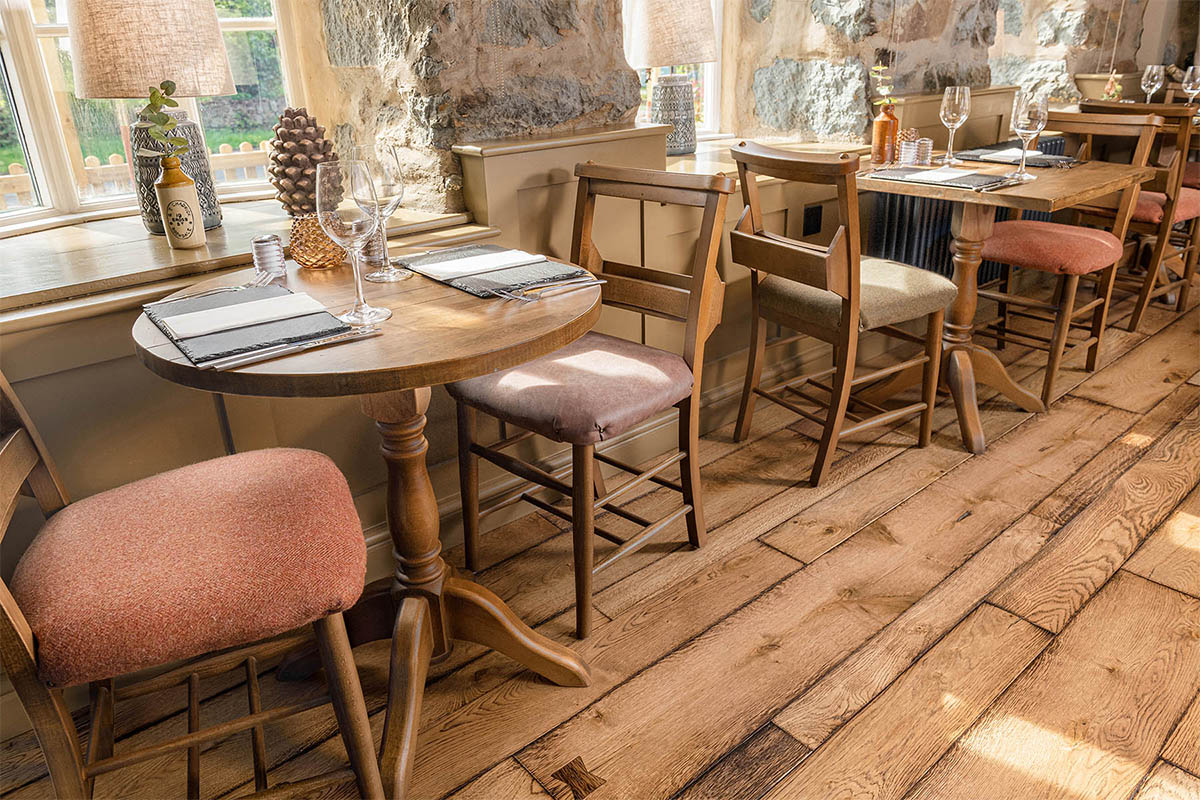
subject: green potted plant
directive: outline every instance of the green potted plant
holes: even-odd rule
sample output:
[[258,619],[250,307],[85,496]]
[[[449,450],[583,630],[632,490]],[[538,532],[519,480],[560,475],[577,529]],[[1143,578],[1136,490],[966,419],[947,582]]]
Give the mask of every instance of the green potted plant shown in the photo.
[[179,103],[171,97],[176,92],[176,83],[165,79],[158,87],[150,87],[147,105],[139,111],[136,127],[146,129],[151,139],[161,145],[161,149],[138,149],[138,155],[159,158],[162,172],[154,187],[168,242],[172,248],[185,249],[203,246],[206,242],[203,219],[195,183],[182,169],[179,157],[189,151],[188,139],[173,133],[177,125],[176,120],[162,109],[177,107]]

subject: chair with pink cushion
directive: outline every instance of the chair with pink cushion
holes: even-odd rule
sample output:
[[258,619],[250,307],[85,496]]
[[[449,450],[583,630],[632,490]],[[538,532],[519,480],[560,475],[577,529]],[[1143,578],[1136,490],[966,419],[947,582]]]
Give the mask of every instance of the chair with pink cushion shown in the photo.
[[1128,328],[1131,332],[1137,330],[1151,301],[1160,297],[1170,305],[1173,301],[1177,314],[1186,310],[1189,291],[1200,253],[1200,188],[1188,185],[1188,153],[1196,144],[1197,131],[1193,119],[1200,110],[1196,106],[1174,103],[1126,103],[1087,100],[1080,104],[1084,111],[1129,115],[1155,114],[1165,119],[1148,162],[1156,167],[1158,173],[1153,183],[1144,184],[1134,211],[1129,233],[1139,243],[1138,258],[1130,265],[1131,273],[1118,272],[1116,289],[1138,294]]
[[[982,250],[983,259],[1006,265],[1006,271],[993,289],[990,284],[980,288],[978,296],[998,302],[998,317],[976,323],[976,334],[994,338],[1001,349],[1009,341],[1049,353],[1042,389],[1042,401],[1048,406],[1054,398],[1054,386],[1058,368],[1067,350],[1087,349],[1086,367],[1090,372],[1097,367],[1116,270],[1125,250],[1125,235],[1138,200],[1139,186],[1133,185],[1084,216],[1076,214],[1076,223],[1092,219],[1092,213],[1102,214],[1097,224],[1107,224],[1107,229],[1076,224],[1016,219],[996,223]],[[1145,166],[1162,119],[1155,116],[1124,116],[1051,111],[1046,128],[1061,132],[1076,146],[1080,160],[1118,160]],[[1053,275],[1057,285],[1052,302],[1017,292],[1019,279],[1015,267]],[[1091,298],[1083,298],[1077,293],[1082,279],[1091,287]],[[1035,326],[1048,323],[1054,326],[1049,336]],[[1013,327],[1014,317],[1032,324]]]
[[[698,458],[701,375],[705,342],[720,321],[724,286],[716,267],[727,201],[736,184],[729,177],[588,164],[576,165],[578,183],[570,261],[605,279],[601,295],[605,305],[671,321],[681,326],[681,353],[594,332],[551,354],[520,366],[449,384],[446,388],[457,403],[459,463],[467,567],[479,569],[479,518],[522,500],[572,522],[577,636],[585,639],[592,628],[592,575],[641,548],[680,519],[685,519],[691,546],[699,548],[706,539]],[[596,213],[644,215],[644,206],[662,204],[701,214],[700,233],[694,242],[679,242],[683,271],[605,260],[592,236]],[[642,470],[599,450],[598,446],[671,408],[678,408],[678,449]],[[683,504],[655,521],[625,508],[631,492],[650,481],[681,493]],[[506,450],[536,435],[572,446],[569,472],[524,461]],[[524,480],[521,487],[479,508],[477,464],[480,457]],[[477,411],[500,420],[500,441],[488,446],[477,440]],[[595,516],[606,511],[637,526],[626,536],[595,525]],[[595,461],[605,463],[633,476],[615,488],[606,489]],[[539,485],[571,498],[570,514],[528,490]],[[595,564],[595,535],[617,545]],[[661,475],[677,464],[680,476],[678,483]],[[508,437],[507,425],[514,425],[524,430]]]
[[[253,451],[191,465],[131,483],[70,504],[47,450],[11,386],[0,373],[0,499],[5,508],[1,539],[23,494],[31,495],[48,519],[20,559],[9,583],[0,582],[0,661],[34,727],[57,798],[90,798],[97,776],[179,750],[187,753],[187,798],[199,797],[200,745],[250,730],[256,791],[268,789],[264,725],[331,702],[352,767],[302,782],[317,787],[354,777],[360,798],[384,797],[363,696],[341,613],[360,598],[367,559],[360,525],[345,478],[326,456],[306,450],[280,449]],[[303,643],[310,624],[325,668],[330,696],[262,710],[256,661]],[[186,684],[188,734],[114,754],[115,702],[139,697]],[[244,670],[249,715],[200,728],[199,680],[233,669]],[[64,688],[87,685],[91,695],[90,733],[84,747],[63,696]]]

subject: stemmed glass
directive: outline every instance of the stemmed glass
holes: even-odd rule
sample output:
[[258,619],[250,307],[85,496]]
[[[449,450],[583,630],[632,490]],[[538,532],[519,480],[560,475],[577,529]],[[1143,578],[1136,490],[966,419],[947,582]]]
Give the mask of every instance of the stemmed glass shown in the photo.
[[1011,126],[1022,142],[1022,151],[1020,163],[1017,170],[1005,176],[1005,178],[1022,181],[1034,181],[1037,176],[1026,171],[1026,154],[1031,140],[1044,130],[1047,122],[1048,108],[1046,95],[1036,95],[1031,91],[1019,89],[1014,98]]
[[1141,78],[1141,88],[1146,94],[1146,102],[1149,103],[1153,102],[1153,95],[1163,86],[1165,79],[1165,69],[1163,65],[1147,65]]
[[1200,96],[1200,66],[1191,66],[1187,70],[1182,81],[1182,87],[1184,91],[1188,96],[1189,105],[1195,104],[1197,96]]
[[942,123],[949,131],[949,138],[946,154],[936,161],[945,165],[955,165],[963,162],[953,156],[953,143],[955,132],[968,119],[970,108],[970,89],[966,86],[949,86],[945,88],[939,114]]
[[321,162],[317,167],[317,212],[320,226],[331,239],[349,251],[355,280],[356,300],[352,307],[336,315],[342,321],[354,326],[370,325],[391,318],[391,309],[371,307],[365,302],[360,260],[362,249],[377,229],[380,217],[378,203],[367,166],[364,162],[355,160]]
[[397,282],[412,277],[412,271],[395,267],[388,256],[386,222],[399,207],[403,198],[405,186],[401,169],[401,161],[398,149],[394,146],[378,142],[373,145],[360,145],[352,148],[351,158],[365,163],[377,197],[380,215],[373,245],[370,249],[378,253],[382,260],[382,266],[364,276],[367,281],[380,283]]

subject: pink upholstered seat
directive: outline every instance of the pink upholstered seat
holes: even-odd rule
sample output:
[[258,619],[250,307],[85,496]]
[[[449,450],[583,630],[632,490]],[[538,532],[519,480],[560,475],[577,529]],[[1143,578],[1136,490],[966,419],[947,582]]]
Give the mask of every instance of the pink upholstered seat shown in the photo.
[[1192,161],[1184,163],[1184,175],[1183,182],[1184,186],[1195,188],[1200,188],[1200,161]]
[[[1139,195],[1133,217],[1135,221],[1156,224],[1162,222],[1165,212],[1166,194],[1158,192],[1142,191]],[[1182,188],[1175,211],[1174,222],[1181,222],[1200,216],[1200,189],[1190,188]]]
[[273,636],[351,606],[361,594],[365,572],[365,542],[348,487],[338,468],[326,456],[306,450],[268,449],[215,459],[150,477],[73,503],[49,520],[19,562],[10,586],[35,635],[40,676],[52,685],[66,686],[114,676]]
[[1011,220],[997,223],[991,236],[985,241],[982,252],[983,259],[1022,267],[1037,269],[1056,274],[1086,274],[1101,270],[1117,262],[1122,252],[1121,242],[1109,232],[1091,228],[1049,222],[1026,220]]
[[556,352],[511,369],[447,385],[451,396],[492,416],[557,441],[581,445],[609,439],[689,396],[693,382],[693,373],[681,356],[655,348],[602,334],[591,332]]

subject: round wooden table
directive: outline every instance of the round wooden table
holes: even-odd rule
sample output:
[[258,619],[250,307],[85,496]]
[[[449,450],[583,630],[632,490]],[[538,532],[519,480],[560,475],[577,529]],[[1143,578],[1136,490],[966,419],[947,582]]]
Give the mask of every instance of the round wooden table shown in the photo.
[[[367,284],[367,301],[393,310],[381,336],[296,354],[225,372],[198,369],[142,314],[134,324],[133,335],[139,357],[155,373],[173,382],[214,393],[277,397],[361,396],[362,409],[377,422],[388,472],[387,518],[397,560],[394,578],[368,586],[361,601],[345,614],[353,645],[390,636],[393,642],[388,702],[380,760],[388,797],[404,797],[413,759],[420,709],[429,662],[449,655],[455,638],[480,643],[502,652],[560,686],[588,686],[589,668],[574,652],[530,630],[493,592],[457,576],[441,557],[437,503],[426,465],[425,412],[430,402],[430,387],[511,367],[561,348],[591,329],[600,315],[600,289],[594,286],[528,303],[478,298],[420,276],[395,284]],[[354,296],[349,267],[317,272],[289,267],[285,285],[297,292],[307,292],[334,311],[350,304]],[[179,294],[248,281],[253,272],[248,270],[195,284]]]

